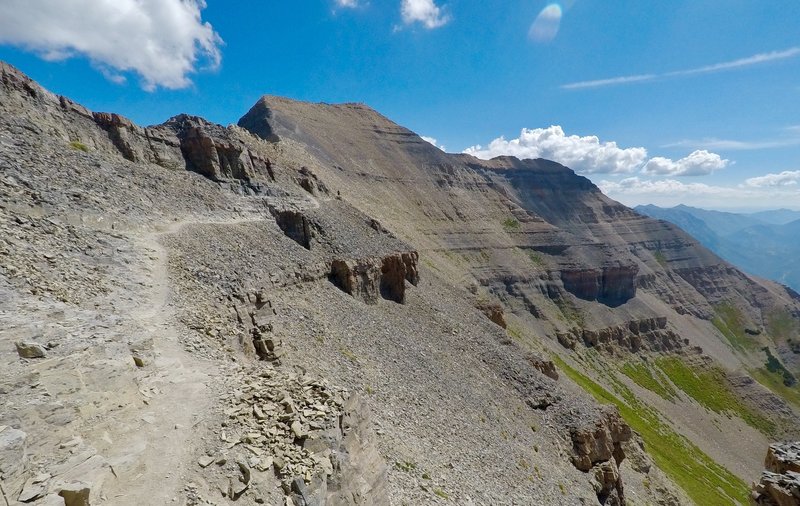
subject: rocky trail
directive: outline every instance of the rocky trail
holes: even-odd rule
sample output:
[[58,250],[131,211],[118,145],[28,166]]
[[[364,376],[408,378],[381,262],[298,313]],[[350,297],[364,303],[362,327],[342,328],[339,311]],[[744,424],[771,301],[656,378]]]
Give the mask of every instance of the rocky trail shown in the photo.
[[[48,349],[44,358],[23,361],[3,374],[4,389],[11,387],[20,395],[9,394],[5,408],[19,419],[34,416],[42,421],[24,436],[28,446],[61,450],[45,452],[50,457],[33,463],[47,479],[25,485],[21,497],[33,499],[76,479],[85,484],[102,504],[167,504],[186,487],[186,463],[194,461],[197,433],[204,431],[219,382],[212,380],[219,374],[217,363],[186,350],[186,329],[177,321],[168,268],[168,255],[162,239],[187,227],[206,224],[233,225],[264,219],[253,217],[173,221],[149,231],[117,232],[125,236],[130,247],[115,255],[117,288],[92,309],[77,309],[31,297],[18,298],[5,291],[7,299],[0,314],[4,352],[16,341],[39,341]],[[34,401],[25,389],[38,393]],[[6,496],[9,502],[19,499]]]

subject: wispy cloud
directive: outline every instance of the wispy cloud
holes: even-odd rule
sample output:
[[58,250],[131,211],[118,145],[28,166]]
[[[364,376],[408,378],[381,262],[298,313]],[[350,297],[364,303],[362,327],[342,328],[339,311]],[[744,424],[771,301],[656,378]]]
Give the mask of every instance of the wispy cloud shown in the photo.
[[562,89],[570,90],[601,87],[610,86],[649,81],[654,80],[660,76],[653,74],[644,74],[640,75],[624,76],[612,78],[588,81],[579,82],[567,84],[561,86]]
[[704,74],[737,69],[774,61],[789,59],[800,55],[800,47],[793,47],[784,50],[758,54],[744,58],[695,68],[656,74],[648,74],[624,76],[595,80],[584,81],[565,84],[561,86],[562,89],[571,90],[602,87],[651,81],[662,78],[681,77]]
[[698,149],[712,149],[726,151],[737,151],[756,150],[780,148],[800,145],[800,126],[790,126],[783,129],[783,135],[770,139],[746,140],[718,139],[720,138],[686,139],[666,144],[661,147],[665,148],[686,147],[690,147]]
[[800,138],[792,139],[745,141],[724,139],[709,138],[707,139],[689,139],[663,145],[664,148],[685,147],[699,147],[724,151],[739,151],[756,150],[777,148],[793,146],[800,144]]
[[664,74],[666,76],[684,76],[708,73],[745,67],[778,60],[788,59],[800,55],[800,47],[794,47],[781,51],[776,51],[758,54],[753,56],[726,62],[701,67],[693,69],[672,72]]

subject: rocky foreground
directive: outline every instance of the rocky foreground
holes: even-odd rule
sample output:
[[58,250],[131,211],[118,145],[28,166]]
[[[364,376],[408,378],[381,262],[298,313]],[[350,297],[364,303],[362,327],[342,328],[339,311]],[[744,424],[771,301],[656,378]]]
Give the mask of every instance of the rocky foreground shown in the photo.
[[[603,196],[589,181],[552,162],[447,155],[362,105],[303,104],[266,96],[236,126],[224,127],[185,114],[145,129],[115,114],[97,113],[45,90],[11,66],[0,65],[0,359],[0,488],[6,504],[282,504],[286,505],[445,504],[727,504],[746,501],[746,484],[768,437],[791,435],[798,421],[795,406],[746,375],[761,357],[736,351],[712,322],[724,301],[740,308],[743,325],[759,329],[759,340],[772,334],[771,314],[800,317],[799,302],[782,287],[748,277],[701,248],[678,229],[640,216]],[[650,365],[665,357],[715,372],[739,404],[711,409],[680,389],[679,378],[656,376],[675,393],[668,399],[613,375],[632,359]],[[722,479],[722,486],[679,470],[654,450],[646,426],[631,427],[642,416],[668,437]],[[764,343],[787,368],[797,363],[784,338]]]
[[800,442],[783,444],[774,444],[770,446],[765,462],[766,469],[763,473],[760,482],[755,483],[753,492],[751,496],[751,504],[762,506],[792,506],[800,504]]

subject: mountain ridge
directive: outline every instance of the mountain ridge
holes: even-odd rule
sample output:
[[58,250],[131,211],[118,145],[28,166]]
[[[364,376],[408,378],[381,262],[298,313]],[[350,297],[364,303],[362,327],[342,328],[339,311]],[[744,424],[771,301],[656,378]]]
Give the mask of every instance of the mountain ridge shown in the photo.
[[[176,341],[187,349],[169,358],[189,362],[201,356],[207,369],[231,371],[208,378],[232,407],[211,406],[199,431],[213,441],[239,438],[232,446],[204,444],[186,434],[177,444],[202,459],[200,468],[186,457],[171,462],[195,480],[191,491],[170,480],[163,487],[165,494],[235,497],[247,505],[257,499],[310,501],[312,495],[332,504],[439,503],[450,497],[463,502],[561,501],[623,505],[626,497],[668,504],[696,503],[727,504],[747,496],[747,482],[757,477],[768,438],[791,434],[797,415],[789,390],[772,393],[752,378],[767,383],[762,345],[781,366],[796,372],[799,364],[792,347],[800,308],[793,295],[777,285],[749,278],[673,226],[645,218],[606,197],[591,182],[555,162],[504,157],[486,161],[464,155],[448,155],[366,106],[331,106],[264,97],[234,127],[222,127],[185,114],[144,129],[114,114],[94,113],[38,87],[18,71],[2,63],[0,151],[4,169],[3,231],[20,236],[5,246],[16,270],[3,270],[3,292],[34,309],[63,291],[67,313],[95,314],[84,293],[46,281],[30,285],[50,262],[25,265],[25,243],[39,244],[35,226],[12,227],[15,218],[62,231],[61,216],[78,215],[72,233],[91,238],[93,248],[74,249],[70,238],[49,246],[69,260],[72,276],[89,276],[83,265],[96,265],[95,238],[116,243],[120,257],[146,272],[148,256],[135,254],[144,243],[165,258],[162,290],[174,300]],[[351,455],[333,470],[295,481],[290,468],[252,463],[237,453],[246,444],[268,454],[278,449],[314,473],[328,465],[294,448],[315,430],[303,414],[287,432],[296,436],[265,446],[263,437],[247,435],[270,417],[276,399],[259,401],[259,388],[285,388],[295,393],[300,369],[364,397],[324,407],[349,421],[332,428],[329,455]],[[159,473],[145,454],[124,454],[92,433],[89,418],[75,427],[123,476],[92,481],[92,495],[108,489],[125,492],[136,466]],[[164,375],[165,342],[154,332],[149,340],[129,343],[147,373]],[[94,331],[113,344],[119,339],[89,325],[48,352],[59,365],[91,353],[77,351]],[[711,404],[686,382],[682,367],[707,379],[729,404]],[[2,423],[48,442],[52,437],[29,423],[33,411],[24,409]],[[23,396],[24,359],[0,377],[4,391]],[[15,490],[23,490],[33,468],[28,463],[9,478]],[[643,377],[660,377],[674,393],[662,398]],[[127,316],[125,303],[99,298],[97,307]],[[58,458],[32,448],[13,455],[25,461]],[[16,334],[43,335],[22,318],[9,327]],[[98,353],[118,357],[116,349],[97,341]],[[69,323],[56,315],[46,320],[56,330]],[[270,375],[273,386],[255,386],[260,373]],[[584,391],[615,408],[594,406]],[[139,370],[117,369],[121,382]],[[85,395],[79,390],[63,393],[71,402]],[[134,409],[124,420],[152,416]],[[134,295],[138,289],[120,286],[115,293]],[[158,393],[144,406],[164,406]],[[264,434],[284,434],[279,421]],[[118,280],[131,275],[120,261]],[[202,465],[220,458],[219,469]],[[369,462],[380,472],[364,474]]]

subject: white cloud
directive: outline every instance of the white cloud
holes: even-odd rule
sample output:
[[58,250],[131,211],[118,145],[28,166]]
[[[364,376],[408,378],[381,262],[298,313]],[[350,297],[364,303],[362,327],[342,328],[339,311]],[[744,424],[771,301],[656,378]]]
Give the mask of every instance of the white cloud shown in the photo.
[[688,76],[730,70],[757,65],[769,62],[793,58],[800,55],[800,47],[793,47],[785,50],[757,54],[749,57],[695,68],[657,74],[622,76],[605,79],[576,82],[562,85],[560,88],[570,90],[581,89],[651,81],[659,78]]
[[420,136],[423,140],[433,145],[443,151],[446,151],[446,147],[443,145],[439,145],[437,139],[432,137],[426,136],[422,135],[424,136]]
[[353,8],[358,7],[358,1],[356,0],[335,0],[336,5],[343,8]]
[[644,74],[642,75],[637,75],[617,77],[613,78],[596,80],[579,82],[562,85],[560,88],[570,90],[592,88],[616,85],[642,82],[656,79],[658,76],[654,74]]
[[794,47],[784,50],[758,54],[748,57],[726,62],[686,70],[671,72],[664,75],[669,76],[678,76],[708,73],[745,67],[773,61],[791,58],[800,55],[800,47]]
[[773,188],[766,189],[762,188],[716,186],[699,183],[684,183],[673,179],[657,180],[645,180],[638,177],[631,177],[617,181],[602,180],[597,186],[607,195],[629,206],[644,204],[653,204],[665,207],[670,207],[680,204],[684,204],[703,208],[718,209],[747,210],[772,209],[782,207],[797,208],[800,201],[800,191],[793,187]]
[[222,41],[210,24],[202,21],[200,12],[206,7],[205,0],[3,0],[0,4],[0,44],[9,44],[33,51],[48,60],[60,60],[83,54],[109,78],[116,82],[123,79],[122,72],[135,72],[141,76],[143,88],[150,90],[160,87],[175,89],[187,87],[192,83],[188,76],[204,65],[212,69],[218,67],[221,59],[220,48]]
[[402,0],[401,7],[401,14],[404,23],[408,25],[418,22],[428,29],[432,29],[440,27],[446,24],[450,19],[448,15],[444,13],[441,7],[437,6],[434,0]]
[[562,17],[562,10],[560,5],[556,4],[551,4],[544,7],[530,27],[528,34],[529,38],[537,42],[550,42],[556,37],[559,31]]
[[647,194],[690,195],[716,195],[733,190],[723,187],[713,186],[700,183],[685,183],[675,180],[670,179],[658,180],[643,180],[636,176],[620,180],[617,182],[602,180],[598,185],[603,192],[609,195],[619,194],[636,195]]
[[475,146],[468,148],[464,152],[483,159],[488,159],[503,155],[511,155],[520,158],[544,158],[556,161],[579,172],[588,173],[630,173],[635,171],[647,160],[647,152],[645,148],[637,147],[624,149],[617,146],[615,142],[601,142],[597,136],[580,137],[575,135],[567,136],[559,125],[543,129],[523,129],[519,138],[510,140],[501,137],[492,141],[486,148]]
[[709,152],[705,150],[696,150],[686,157],[676,161],[667,158],[659,157],[654,157],[649,160],[642,169],[643,174],[651,175],[672,176],[694,176],[707,175],[724,168],[729,164],[729,160],[723,159],[718,154]]
[[738,140],[711,138],[699,139],[687,139],[664,145],[664,147],[691,147],[722,150],[756,150],[778,148],[792,146],[800,144],[800,126],[789,126],[782,129],[783,135],[777,137],[772,139],[750,140]]
[[796,171],[786,171],[776,174],[773,173],[762,176],[750,178],[745,181],[745,186],[752,187],[780,187],[791,186],[800,184],[800,170]]

